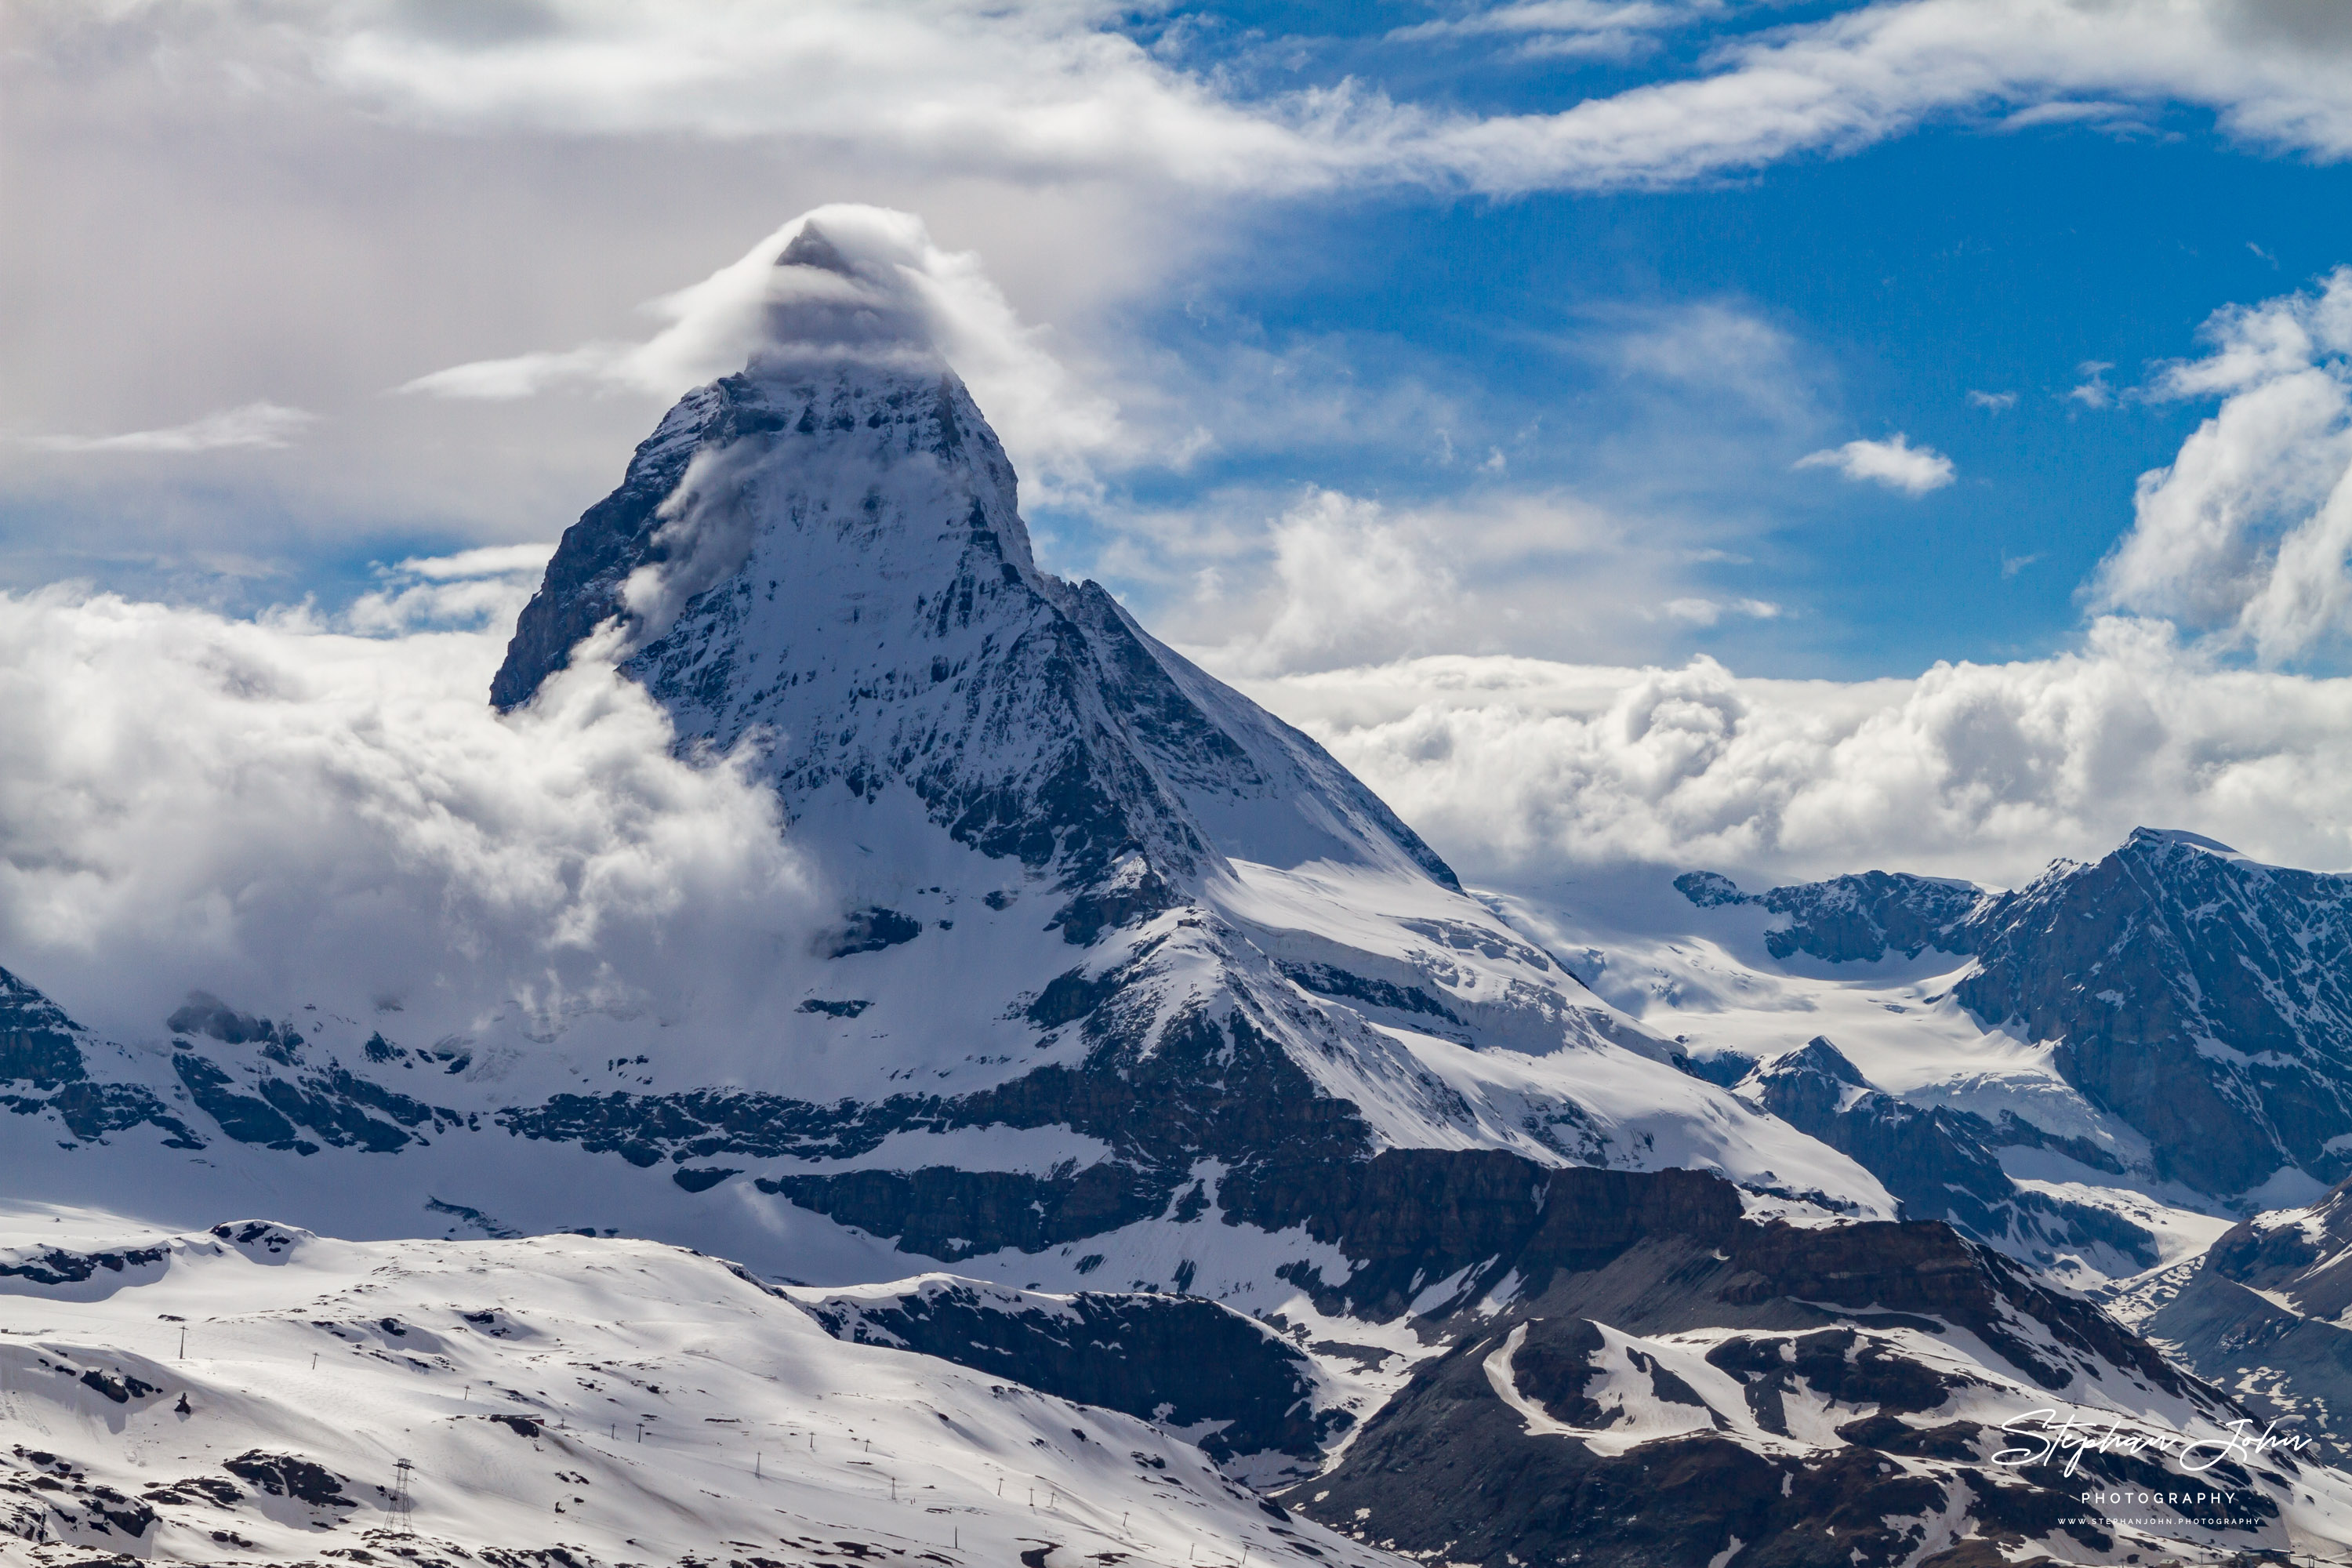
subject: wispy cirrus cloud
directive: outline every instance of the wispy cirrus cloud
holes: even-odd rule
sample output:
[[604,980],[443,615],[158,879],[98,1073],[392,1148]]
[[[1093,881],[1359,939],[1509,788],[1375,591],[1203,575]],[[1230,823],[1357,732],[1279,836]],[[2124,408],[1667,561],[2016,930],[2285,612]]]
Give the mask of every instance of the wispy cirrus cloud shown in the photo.
[[1513,53],[1526,58],[1632,58],[1655,49],[1660,35],[1721,14],[1719,0],[1700,0],[1696,3],[1661,3],[1657,0],[1517,0],[1499,5],[1463,7],[1457,14],[1398,28],[1388,34],[1391,42],[1416,44],[1502,40],[1511,45]]
[[281,448],[289,446],[318,416],[306,411],[262,401],[216,412],[178,426],[100,436],[52,434],[20,437],[21,444],[44,451],[80,454],[120,453],[182,454],[238,448]]
[[[256,24],[257,47],[300,47],[289,64],[394,113],[445,126],[524,126],[592,135],[677,134],[866,148],[1026,181],[1104,177],[1149,180],[1208,191],[1276,194],[1394,182],[1497,193],[1669,185],[1715,178],[1808,153],[1843,153],[1944,119],[2004,128],[2063,122],[2134,129],[2171,104],[2204,110],[2246,143],[2336,160],[2352,154],[2352,34],[2336,8],[2234,0],[1895,0],[1801,24],[1719,35],[1695,72],[1541,112],[1476,113],[1397,98],[1357,79],[1273,93],[1120,30],[1129,14],[1095,0],[946,0],[919,7],[849,0],[640,8],[562,0],[500,13],[512,26],[480,26],[454,10],[362,0],[289,12],[253,2],[226,9]],[[1661,31],[1737,15],[1717,6],[1633,0],[1522,0],[1465,9],[1403,31],[1411,46],[1441,36],[1550,53],[1637,54]]]

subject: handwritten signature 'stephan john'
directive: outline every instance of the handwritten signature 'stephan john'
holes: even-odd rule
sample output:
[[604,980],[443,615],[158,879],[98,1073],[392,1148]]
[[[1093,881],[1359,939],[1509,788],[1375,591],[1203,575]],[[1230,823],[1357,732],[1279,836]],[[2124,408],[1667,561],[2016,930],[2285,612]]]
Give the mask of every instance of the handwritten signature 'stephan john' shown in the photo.
[[2225,1460],[2249,1461],[2273,1449],[2299,1450],[2314,1440],[2309,1435],[2280,1434],[2276,1419],[2257,1435],[2252,1417],[2229,1423],[2219,1436],[2191,1440],[2184,1434],[2154,1433],[2125,1426],[2120,1416],[2110,1418],[2104,1426],[2051,1407],[2026,1413],[2005,1423],[2000,1430],[2011,1435],[2031,1435],[2035,1446],[2007,1447],[1993,1455],[1991,1462],[2012,1468],[2049,1462],[2063,1452],[2063,1474],[2072,1478],[2085,1453],[2155,1454],[2176,1459],[2183,1472],[2200,1475]]

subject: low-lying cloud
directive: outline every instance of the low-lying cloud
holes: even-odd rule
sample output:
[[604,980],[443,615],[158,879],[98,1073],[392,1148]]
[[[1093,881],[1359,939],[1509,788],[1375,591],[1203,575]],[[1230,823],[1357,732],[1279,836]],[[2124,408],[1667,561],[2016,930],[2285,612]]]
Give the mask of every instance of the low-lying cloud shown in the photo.
[[2352,863],[2352,681],[2225,668],[2179,642],[2163,624],[2116,618],[2097,623],[2081,652],[2007,665],[1939,664],[1916,679],[1844,683],[1744,679],[1704,657],[1675,669],[1578,666],[1506,657],[1446,656],[1241,682],[1253,696],[1320,740],[1471,878],[1508,889],[1556,887],[1598,868],[1634,862],[1785,880],[1881,867],[2016,885],[2056,857],[2095,858],[2139,825],[2191,828],[2275,862],[2333,869]]
[[100,436],[48,434],[21,437],[25,445],[45,451],[75,454],[177,454],[236,448],[282,448],[289,445],[317,416],[306,411],[263,401],[210,414],[178,426]]
[[786,1006],[766,994],[815,927],[814,896],[783,837],[773,795],[723,763],[677,760],[668,721],[639,689],[593,668],[559,675],[530,710],[500,719],[487,707],[486,689],[511,626],[363,637],[289,618],[261,624],[110,597],[0,595],[0,963],[55,995],[84,1023],[119,1038],[152,1038],[190,989],[210,991],[243,1010],[283,1016],[308,1002],[347,1009],[398,1005],[405,1036],[470,1032],[496,1011],[551,1019],[591,1010],[688,1021],[721,1035]]

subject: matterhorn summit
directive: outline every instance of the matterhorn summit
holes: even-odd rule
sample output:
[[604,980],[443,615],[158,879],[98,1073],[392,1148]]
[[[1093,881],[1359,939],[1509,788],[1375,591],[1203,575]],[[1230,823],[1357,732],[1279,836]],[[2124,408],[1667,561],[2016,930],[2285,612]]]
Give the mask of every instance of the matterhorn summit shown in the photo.
[[[1286,867],[1318,859],[1455,881],[1439,858],[1320,750],[1145,637],[1098,586],[1065,584],[1035,568],[1005,452],[884,261],[856,260],[811,220],[775,258],[777,284],[747,368],[688,395],[639,451],[621,489],[567,532],[491,690],[500,709],[522,703],[570,657],[613,655],[670,710],[686,746],[754,744],[794,820],[871,822],[914,805],[957,842],[1019,864],[1073,895],[1120,885],[1126,909],[1197,890],[1225,855]],[[800,838],[823,854],[833,836],[813,826]]]

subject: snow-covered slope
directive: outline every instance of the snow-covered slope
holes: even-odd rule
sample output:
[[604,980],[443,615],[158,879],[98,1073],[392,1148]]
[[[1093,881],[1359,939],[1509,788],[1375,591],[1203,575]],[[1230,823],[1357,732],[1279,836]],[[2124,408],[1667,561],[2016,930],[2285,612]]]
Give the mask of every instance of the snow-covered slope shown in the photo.
[[2133,1280],[2114,1303],[2114,1310],[2183,1362],[2267,1415],[2282,1416],[2298,1428],[2340,1433],[2352,1402],[2352,1183],[2347,1183],[2311,1205],[2262,1213],[2233,1227],[2200,1257]]
[[142,1233],[109,1215],[18,1209],[0,1220],[0,1532],[163,1562],[409,1559],[422,1563],[817,1563],[1006,1564],[1069,1568],[1082,1561],[1370,1563],[1391,1561],[1283,1512],[1221,1476],[1198,1450],[1142,1422],[902,1350],[843,1343],[802,1306],[719,1261],[648,1242],[554,1237],[515,1241],[346,1243],[259,1221],[192,1234]]
[[[1996,895],[1942,879],[1874,872],[1748,896],[1720,877],[1687,874],[1675,884],[1720,934],[1751,944],[1750,965],[1810,975],[1926,978],[1908,1011],[1927,1016],[1890,1032],[1906,1043],[1888,1070],[1915,1083],[1936,1051],[1929,1039],[2007,1034],[2016,1065],[2007,1076],[1952,1085],[1980,1110],[2012,1110],[2042,1122],[2070,1099],[2080,1108],[2068,1127],[2164,1183],[2242,1206],[2313,1198],[2352,1168],[2352,995],[2344,975],[2352,947],[2352,878],[2261,865],[2193,832],[2141,828],[2096,863],[2059,862],[2026,889]],[[1752,944],[1760,942],[1768,963],[1753,964]]]
[[[2144,830],[2096,866],[2062,865],[2024,892],[1994,894],[1944,879],[1874,872],[1752,894],[1706,872],[1624,883],[1573,898],[1495,900],[1517,927],[1569,960],[1601,995],[1685,1052],[1689,1068],[1857,1157],[1905,1199],[1908,1215],[1943,1216],[2054,1276],[2087,1289],[2190,1259],[2244,1214],[2323,1190],[2280,1141],[2352,1083],[2334,1064],[2347,1037],[2335,1022],[2329,951],[2347,902],[2336,879],[2256,867],[2188,835]],[[2251,1190],[2235,1191],[2229,1171],[2262,1174]],[[2314,1168],[2332,1171],[2336,1156],[2312,1143]]]

